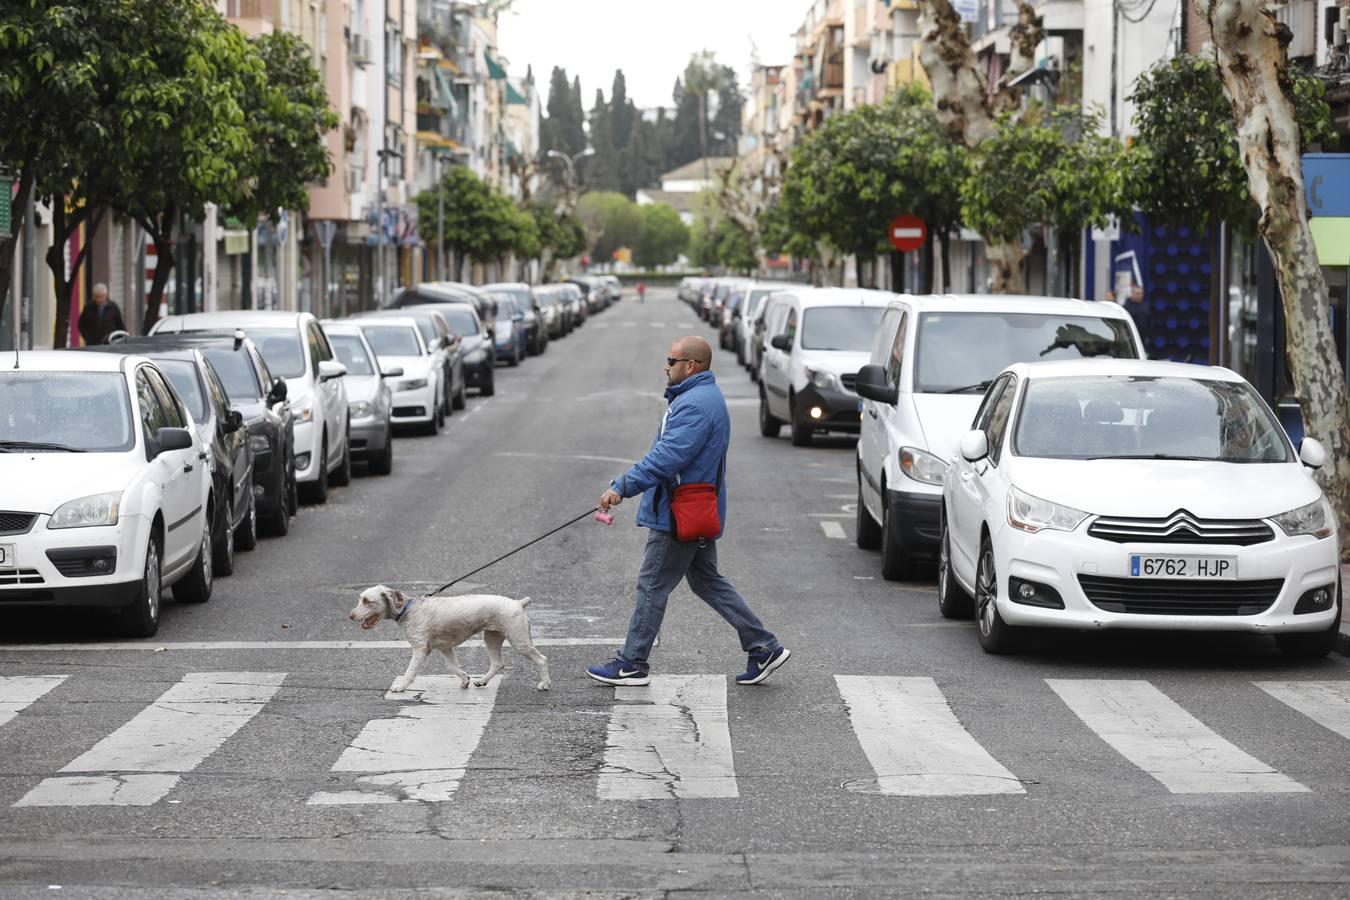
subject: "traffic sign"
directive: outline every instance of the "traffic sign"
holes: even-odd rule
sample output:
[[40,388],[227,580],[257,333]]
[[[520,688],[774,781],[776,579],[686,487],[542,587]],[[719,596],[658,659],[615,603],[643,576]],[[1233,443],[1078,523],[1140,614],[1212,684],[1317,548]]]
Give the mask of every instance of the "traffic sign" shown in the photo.
[[926,227],[922,219],[912,215],[903,215],[894,219],[890,224],[888,232],[888,238],[897,251],[906,252],[917,250],[925,242],[927,234]]

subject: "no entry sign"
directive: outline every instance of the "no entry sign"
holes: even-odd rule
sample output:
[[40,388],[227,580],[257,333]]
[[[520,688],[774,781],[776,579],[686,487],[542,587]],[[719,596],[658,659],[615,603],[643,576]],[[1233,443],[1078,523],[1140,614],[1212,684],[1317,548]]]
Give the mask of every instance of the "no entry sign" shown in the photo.
[[916,250],[922,246],[926,238],[926,226],[921,218],[911,215],[903,215],[894,219],[889,225],[888,238],[897,251],[906,252]]

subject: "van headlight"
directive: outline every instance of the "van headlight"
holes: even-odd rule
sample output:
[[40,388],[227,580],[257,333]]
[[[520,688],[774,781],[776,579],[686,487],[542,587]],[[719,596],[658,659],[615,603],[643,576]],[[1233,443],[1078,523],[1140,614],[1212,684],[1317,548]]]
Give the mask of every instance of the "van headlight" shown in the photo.
[[901,447],[898,454],[898,459],[901,470],[913,480],[928,484],[942,485],[949,464],[930,453],[913,447]]
[[816,370],[808,367],[805,371],[808,378],[813,386],[820,390],[842,390],[842,385],[837,375],[828,371]]
[[1058,530],[1071,532],[1077,529],[1089,514],[1077,509],[1038,498],[1013,487],[1009,493],[1007,504],[1008,523],[1013,527],[1029,533],[1036,533],[1042,530]]
[[1335,533],[1335,514],[1325,498],[1320,498],[1314,502],[1270,518],[1276,524],[1290,537],[1310,535],[1321,540]]
[[76,499],[63,504],[52,514],[47,527],[51,529],[73,528],[116,525],[118,521],[121,491],[91,495]]

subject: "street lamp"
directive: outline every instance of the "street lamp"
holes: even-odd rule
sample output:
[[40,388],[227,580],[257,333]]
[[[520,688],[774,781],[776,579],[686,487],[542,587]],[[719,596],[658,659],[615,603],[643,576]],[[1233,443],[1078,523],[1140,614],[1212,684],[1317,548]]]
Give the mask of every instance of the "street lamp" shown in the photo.
[[384,219],[386,203],[386,186],[387,164],[390,159],[403,160],[402,152],[386,148],[377,151],[379,162],[378,168],[379,186],[379,200],[377,222],[377,246],[379,282],[379,294],[377,306],[381,308],[387,305],[387,271],[385,247]]
[[556,150],[549,150],[546,155],[563,160],[566,166],[568,175],[567,180],[569,212],[575,213],[576,205],[575,193],[577,184],[575,164],[580,159],[594,155],[597,151],[592,147],[588,147],[572,156]]
[[443,281],[452,280],[448,278],[446,273],[447,263],[444,240],[444,163],[449,154],[446,148],[437,147],[432,149],[432,154],[435,161],[435,188],[437,195],[438,206],[437,249],[436,257],[438,278]]

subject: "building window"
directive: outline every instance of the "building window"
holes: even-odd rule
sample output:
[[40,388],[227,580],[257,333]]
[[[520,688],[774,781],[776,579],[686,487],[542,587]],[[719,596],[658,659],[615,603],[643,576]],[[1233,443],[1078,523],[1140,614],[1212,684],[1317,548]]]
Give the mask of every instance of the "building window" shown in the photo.
[[387,23],[385,35],[386,73],[388,83],[392,86],[400,87],[403,83],[404,77],[404,51],[401,33],[399,28]]

